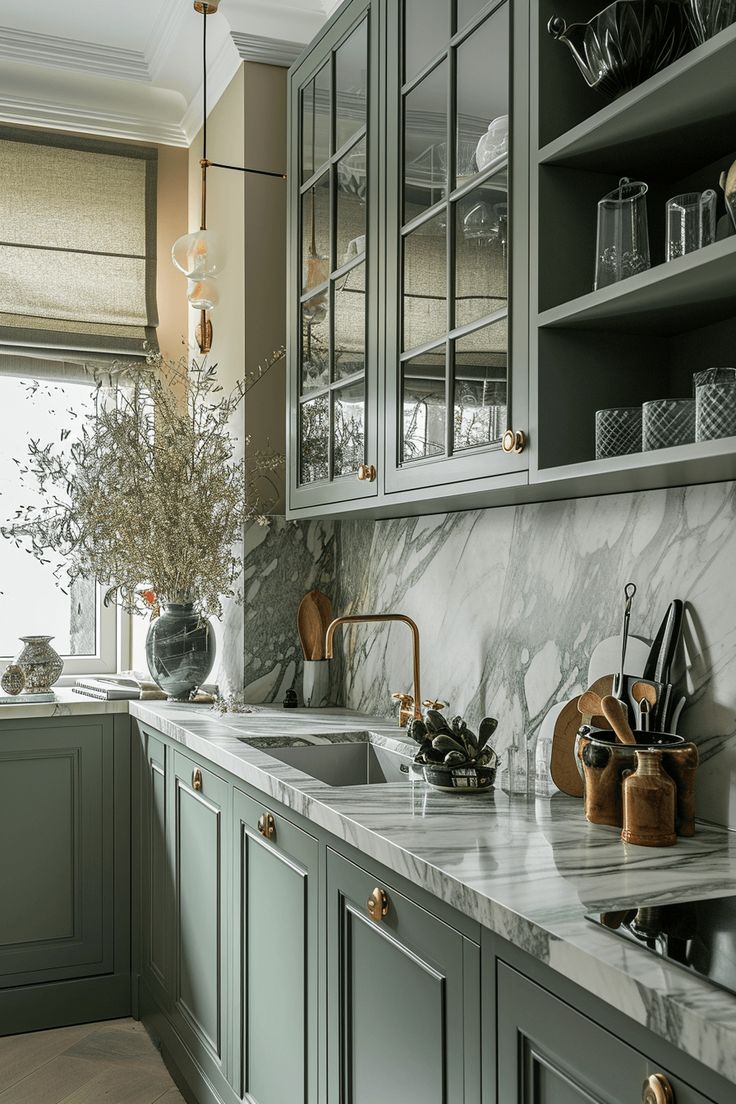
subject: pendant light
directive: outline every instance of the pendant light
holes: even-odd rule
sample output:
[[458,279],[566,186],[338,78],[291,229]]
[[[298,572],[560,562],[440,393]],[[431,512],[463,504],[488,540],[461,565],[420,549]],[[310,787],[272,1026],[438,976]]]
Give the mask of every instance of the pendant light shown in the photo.
[[224,245],[219,234],[207,228],[207,169],[216,168],[286,179],[285,174],[224,164],[208,160],[207,152],[207,17],[216,13],[221,0],[195,0],[193,8],[202,18],[203,120],[202,135],[200,229],[179,237],[172,247],[171,256],[174,264],[188,279],[187,295],[190,305],[200,312],[200,321],[196,329],[196,340],[201,353],[209,352],[212,344],[212,324],[207,315],[218,304],[220,296],[218,282],[226,260]]

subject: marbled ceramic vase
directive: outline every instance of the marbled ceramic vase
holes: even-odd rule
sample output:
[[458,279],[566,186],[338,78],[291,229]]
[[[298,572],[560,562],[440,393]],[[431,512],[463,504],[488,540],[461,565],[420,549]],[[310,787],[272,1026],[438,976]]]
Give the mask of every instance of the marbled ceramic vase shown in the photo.
[[51,647],[50,642],[55,637],[47,635],[21,636],[24,647],[14,662],[22,669],[25,676],[25,694],[48,693],[51,687],[61,676],[63,669],[63,661],[56,651]]
[[205,682],[213,667],[216,651],[215,633],[211,622],[196,611],[192,602],[182,603],[172,603],[164,607],[162,613],[150,626],[146,641],[146,655],[151,676],[171,700],[184,701]]

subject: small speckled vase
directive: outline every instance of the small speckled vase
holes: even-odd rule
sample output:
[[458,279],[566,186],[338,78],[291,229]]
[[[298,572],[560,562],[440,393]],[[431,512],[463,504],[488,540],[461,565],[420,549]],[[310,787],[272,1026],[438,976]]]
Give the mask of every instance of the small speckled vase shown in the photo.
[[25,676],[25,694],[48,693],[51,687],[61,676],[63,669],[63,661],[56,651],[51,647],[50,642],[55,637],[47,635],[36,635],[19,637],[25,646],[14,661],[22,670]]
[[159,617],[150,625],[146,641],[146,655],[151,676],[171,700],[184,701],[205,682],[213,667],[216,651],[216,643],[214,629],[209,619],[202,617],[195,609],[193,603],[173,603],[166,606]]

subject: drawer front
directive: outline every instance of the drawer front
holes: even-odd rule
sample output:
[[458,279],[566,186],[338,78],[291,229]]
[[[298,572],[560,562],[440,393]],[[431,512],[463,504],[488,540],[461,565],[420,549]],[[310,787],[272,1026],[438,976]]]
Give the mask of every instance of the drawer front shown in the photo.
[[497,989],[498,1029],[498,1100],[504,1104],[640,1104],[643,1098],[643,1084],[652,1074],[661,1073],[668,1079],[674,1094],[673,1104],[714,1104],[710,1100],[657,1066],[643,1054],[506,964],[499,962]]
[[373,1104],[377,1098],[410,1104],[456,1104],[477,1100],[480,1051],[478,1032],[480,1013],[477,989],[464,976],[478,970],[478,948],[469,940],[391,887],[378,882],[375,876],[328,850],[328,1097],[330,1104]]
[[226,1064],[226,1036],[228,997],[228,866],[229,846],[228,817],[230,788],[224,780],[186,757],[177,750],[174,755],[169,843],[169,860],[174,878],[174,1013],[177,1025],[195,1058],[207,1068],[211,1063],[224,1072]]
[[266,806],[235,789],[234,796],[234,827],[235,945],[234,949],[235,1005],[235,1087],[241,1099],[258,1104],[316,1104],[318,1070],[319,846],[315,839]]

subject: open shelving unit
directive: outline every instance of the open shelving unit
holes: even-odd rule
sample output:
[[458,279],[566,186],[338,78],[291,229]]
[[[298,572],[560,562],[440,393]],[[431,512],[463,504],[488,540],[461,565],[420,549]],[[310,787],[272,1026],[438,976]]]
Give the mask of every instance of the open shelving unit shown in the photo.
[[[665,201],[674,194],[711,187],[717,191],[719,217],[726,212],[718,176],[736,160],[736,24],[611,103],[588,89],[568,49],[546,33],[551,15],[562,15],[569,23],[590,19],[603,5],[585,0],[540,0],[533,8],[531,75],[531,226],[530,387],[532,426],[536,431],[530,482],[546,486],[546,493],[596,493],[736,478],[736,437],[596,461],[594,411],[605,407],[635,405],[646,400],[693,395],[693,372],[736,363],[736,233],[668,263],[664,261]],[[624,177],[646,182],[652,268],[612,286],[593,291],[597,201]]]

